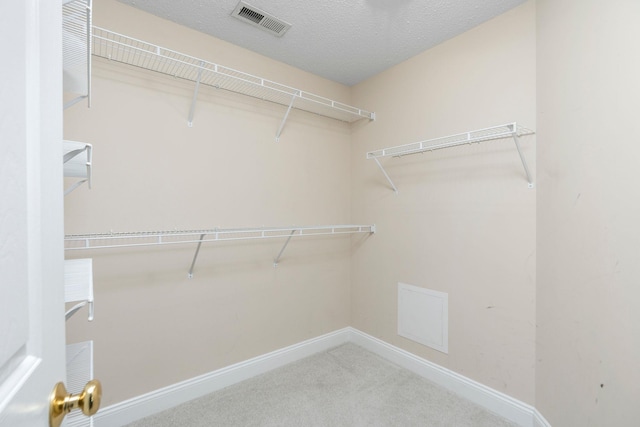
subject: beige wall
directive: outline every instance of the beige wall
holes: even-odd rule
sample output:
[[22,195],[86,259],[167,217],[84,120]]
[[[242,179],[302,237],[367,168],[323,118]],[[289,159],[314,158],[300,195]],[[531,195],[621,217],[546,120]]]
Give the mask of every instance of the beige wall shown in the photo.
[[[354,87],[353,102],[375,111],[378,118],[374,123],[354,125],[352,137],[352,212],[354,221],[375,222],[378,228],[376,235],[354,251],[352,269],[352,322],[354,327],[528,403],[534,402],[535,269],[535,237],[536,189],[529,189],[513,140],[504,140],[381,161],[399,189],[398,196],[392,191],[374,161],[364,159],[367,151],[516,121],[529,128],[536,129],[535,78],[535,3],[530,1],[495,19],[419,55]],[[397,335],[397,282],[402,282],[449,293],[449,355],[443,354]],[[524,154],[531,170],[535,170],[535,137],[524,137],[522,141]]]
[[[210,88],[201,88],[192,129],[186,125],[194,85],[96,58],[94,63],[93,102],[90,110],[79,104],[65,111],[65,138],[93,143],[95,152],[93,190],[82,187],[65,197],[66,233],[187,229],[231,227],[343,224],[350,222],[350,130],[348,124],[293,110],[278,144],[273,139],[287,108]],[[68,321],[68,341],[95,340],[95,376],[103,381],[105,406],[350,325],[350,237],[292,239],[277,269],[271,266],[284,241],[260,241],[203,245],[192,281],[186,277],[196,246],[66,253],[68,257],[94,257],[96,319],[90,324],[82,313]],[[287,84],[349,103],[350,89],[109,0],[96,0],[94,10],[94,24]]]
[[[640,417],[634,397],[640,395],[638,370],[640,325],[638,276],[639,216],[634,174],[640,155],[633,132],[638,126],[640,65],[637,54],[639,5],[634,1],[532,1],[350,89],[109,0],[95,0],[95,24],[377,112],[378,120],[351,126],[294,110],[279,144],[272,139],[286,108],[210,89],[201,90],[193,129],[186,126],[193,85],[99,60],[95,62],[93,108],[75,106],[65,112],[65,137],[95,144],[94,190],[80,188],[66,198],[66,233],[296,224],[377,223],[378,233],[368,239],[313,239],[293,241],[277,269],[270,264],[282,241],[207,245],[202,251],[192,281],[186,278],[194,247],[75,253],[95,258],[96,320],[90,324],[79,314],[67,323],[69,342],[93,338],[96,345],[96,376],[103,380],[107,405],[330,331],[350,325],[533,405],[555,426],[628,426]],[[536,136],[522,138],[524,153],[537,184],[528,190],[520,160],[510,139],[382,161],[401,192],[395,195],[373,161],[364,159],[366,151],[513,121],[536,130]],[[397,281],[449,293],[449,352],[448,356],[396,335]]]
[[640,395],[640,287],[638,281],[640,274],[640,204],[636,174],[640,160],[638,113],[640,109],[640,57],[638,53],[640,3],[634,0],[606,1],[555,1],[539,0],[537,23],[538,45],[537,95],[538,103],[538,245],[536,406],[553,426],[636,426],[640,417],[638,399]]

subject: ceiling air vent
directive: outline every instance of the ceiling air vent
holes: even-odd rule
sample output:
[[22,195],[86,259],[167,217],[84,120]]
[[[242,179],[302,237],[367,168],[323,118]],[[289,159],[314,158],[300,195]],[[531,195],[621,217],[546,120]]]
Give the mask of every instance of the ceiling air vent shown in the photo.
[[287,30],[291,27],[291,24],[283,21],[261,10],[242,1],[240,1],[231,15],[232,16],[242,21],[259,28],[279,37],[285,34]]

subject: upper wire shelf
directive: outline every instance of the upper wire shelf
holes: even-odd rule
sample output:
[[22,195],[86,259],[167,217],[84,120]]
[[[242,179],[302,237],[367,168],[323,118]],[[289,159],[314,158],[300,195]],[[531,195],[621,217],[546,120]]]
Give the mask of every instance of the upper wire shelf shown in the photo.
[[279,260],[292,237],[307,236],[340,235],[362,233],[372,234],[376,232],[376,225],[327,225],[322,226],[263,227],[259,228],[217,228],[204,230],[121,232],[65,235],[65,250],[79,250],[134,247],[160,245],[183,244],[197,244],[196,251],[188,274],[189,278],[193,277],[193,270],[202,242],[227,241],[257,239],[263,239],[286,238],[284,245],[274,260],[274,267],[278,264]]
[[91,47],[92,5],[91,0],[64,0],[62,8],[63,15],[62,19],[63,25],[63,88],[65,92],[73,93],[77,96],[63,105],[65,109],[86,98],[90,107],[91,93]]
[[519,155],[524,167],[529,187],[532,188],[533,184],[527,164],[521,150],[519,142],[519,137],[536,133],[532,130],[521,126],[515,122],[506,124],[467,132],[444,137],[437,138],[391,147],[371,151],[366,154],[366,159],[374,159],[393,188],[396,193],[399,192],[378,160],[378,158],[385,157],[398,157],[457,146],[507,138],[513,138]]
[[[93,31],[93,54],[97,56],[195,82],[197,95],[197,86],[201,84],[242,94],[269,101],[289,107],[288,113],[291,108],[295,108],[346,122],[353,122],[364,118],[372,120],[376,117],[374,113],[268,80],[181,53],[94,26]],[[189,119],[192,119],[193,107]]]

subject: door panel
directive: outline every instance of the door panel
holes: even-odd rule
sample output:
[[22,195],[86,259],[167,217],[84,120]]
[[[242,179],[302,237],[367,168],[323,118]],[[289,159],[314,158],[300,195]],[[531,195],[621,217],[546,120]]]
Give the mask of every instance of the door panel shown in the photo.
[[0,69],[0,427],[48,426],[49,397],[56,382],[64,380],[64,352],[65,348],[63,286],[63,219],[61,142],[62,138],[61,2],[53,0],[0,1],[0,51],[4,57]]

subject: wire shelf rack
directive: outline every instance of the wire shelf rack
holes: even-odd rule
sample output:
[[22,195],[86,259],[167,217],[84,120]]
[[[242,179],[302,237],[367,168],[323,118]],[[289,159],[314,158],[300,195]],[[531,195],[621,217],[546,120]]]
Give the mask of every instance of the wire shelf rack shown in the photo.
[[375,225],[331,225],[327,226],[275,227],[257,228],[217,228],[201,230],[142,231],[134,232],[117,232],[65,235],[65,250],[75,250],[120,248],[143,246],[179,244],[220,241],[277,238],[288,237],[293,232],[297,236],[327,235],[361,233],[371,233],[375,231]]
[[[302,110],[346,122],[353,122],[364,118],[372,120],[376,117],[374,113],[249,74],[136,39],[95,26],[93,26],[93,54],[100,57],[183,79],[197,83],[194,98],[197,94],[197,87],[201,84],[250,96],[289,107],[287,114],[291,108]],[[192,119],[193,111],[190,111],[189,123]]]
[[449,136],[431,139],[408,144],[385,148],[373,151],[367,153],[367,159],[391,156],[396,157],[447,148],[462,145],[512,137],[514,133],[520,136],[529,135],[535,132],[519,125],[515,123],[508,124],[467,132]]
[[63,175],[67,178],[78,178],[78,180],[72,185],[65,189],[64,194],[66,196],[86,181],[89,188],[91,188],[92,172],[92,145],[87,143],[63,140]]
[[144,231],[132,232],[118,232],[65,235],[65,250],[70,251],[113,248],[123,248],[162,245],[189,244],[198,244],[188,276],[193,278],[193,271],[201,245],[207,242],[282,238],[287,239],[273,262],[276,267],[282,255],[292,237],[340,235],[363,233],[372,234],[376,232],[376,225],[327,225],[323,226],[263,227],[259,228],[219,228],[200,230]]
[[506,124],[467,132],[439,138],[430,139],[412,143],[370,151],[366,155],[366,159],[374,159],[396,193],[398,192],[396,187],[378,160],[378,158],[389,157],[398,157],[464,145],[508,138],[513,138],[527,176],[527,180],[531,189],[533,184],[527,164],[522,154],[519,142],[519,137],[534,134],[533,130],[520,126],[515,122]]
[[76,302],[76,304],[65,313],[65,319],[67,320],[77,312],[81,308],[88,304],[89,309],[88,314],[88,320],[92,322],[94,314],[93,277],[92,259],[71,259],[65,260],[64,268],[65,298],[65,303],[69,303]]
[[73,93],[78,96],[64,104],[65,109],[84,99],[88,100],[90,106],[91,84],[91,43],[92,11],[91,0],[68,0],[63,3],[62,9],[63,35],[63,87],[65,92]]
[[[81,393],[86,383],[94,378],[94,358],[93,341],[85,341],[66,345],[66,384],[70,393],[79,394]],[[62,423],[62,427],[94,427],[94,416],[88,417],[80,411],[71,411],[66,416]]]

